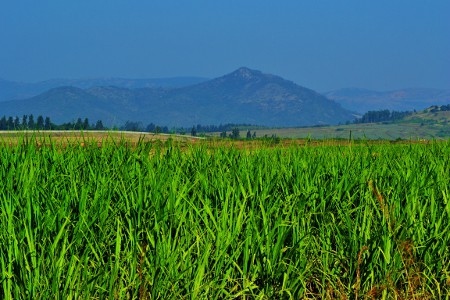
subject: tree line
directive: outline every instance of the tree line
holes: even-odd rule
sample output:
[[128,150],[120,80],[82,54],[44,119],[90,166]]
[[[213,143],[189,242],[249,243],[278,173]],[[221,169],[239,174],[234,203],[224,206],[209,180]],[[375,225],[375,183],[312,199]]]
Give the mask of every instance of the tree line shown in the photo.
[[[386,109],[384,110],[380,110],[370,111],[366,112],[363,116],[354,120],[354,124],[365,123],[389,122],[392,122],[400,120],[407,116],[414,114],[417,111],[391,111]],[[427,111],[434,113],[440,111],[450,111],[450,104],[447,105],[433,106]]]
[[0,130],[103,130],[107,129],[103,124],[101,120],[98,120],[95,124],[91,124],[87,118],[84,119],[78,118],[77,121],[64,123],[57,125],[51,121],[50,117],[44,117],[40,115],[35,118],[33,114],[28,115],[24,115],[20,118],[17,116],[14,117],[10,116],[9,117],[3,116],[0,120]]
[[415,112],[411,111],[391,111],[387,109],[384,110],[368,111],[360,118],[355,119],[354,123],[356,124],[363,123],[369,123],[388,122],[392,122],[400,120],[409,115],[413,114]]
[[[239,128],[246,127],[256,127],[255,125],[245,124],[237,124],[231,123],[216,125],[203,125],[199,124],[195,125],[190,128],[182,127],[174,127],[170,129],[166,126],[162,126],[150,123],[146,126],[143,125],[142,122],[128,121],[120,128],[121,130],[138,132],[142,131],[156,133],[176,133],[184,135],[190,133],[191,136],[199,136],[208,133],[216,132],[220,132],[220,137],[236,139],[240,138],[240,133]],[[254,138],[256,137],[256,132],[251,133],[248,129],[246,136],[247,139]]]
[[[3,116],[0,120],[0,130],[80,130],[109,130],[100,119],[95,124],[91,124],[88,118],[79,118],[75,121],[57,124],[51,121],[50,117],[45,117],[40,115],[35,118],[33,114],[28,115],[23,115],[20,119],[18,116],[12,117]],[[182,127],[169,129],[167,126],[162,126],[151,123],[144,127],[141,122],[131,121],[126,121],[123,126],[111,128],[115,130],[133,131],[137,132],[142,131],[156,133],[174,133],[185,134],[189,133],[193,136],[201,135],[206,133],[217,132],[221,132],[220,136],[225,138],[240,139],[240,132],[238,127],[252,127],[252,125],[244,124],[234,124],[232,123],[216,125],[195,125],[191,128],[186,128]],[[246,136],[247,139],[256,138],[256,132],[251,133],[248,129]]]
[[433,113],[440,111],[450,111],[450,104],[446,105],[438,106],[432,106],[429,111]]

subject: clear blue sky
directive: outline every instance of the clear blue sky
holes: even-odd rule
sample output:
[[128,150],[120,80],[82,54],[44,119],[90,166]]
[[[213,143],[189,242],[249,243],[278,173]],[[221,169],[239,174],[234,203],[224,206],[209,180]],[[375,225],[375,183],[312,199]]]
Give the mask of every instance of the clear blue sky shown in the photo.
[[356,87],[384,90],[409,87],[423,87],[450,88],[450,0],[423,1],[419,0],[304,0],[275,1],[255,0],[163,0],[16,0],[0,2],[0,79],[32,82],[55,78],[86,78],[109,77],[146,78],[184,76],[218,77],[243,66],[282,76],[299,84],[320,91],[325,91],[342,87]]

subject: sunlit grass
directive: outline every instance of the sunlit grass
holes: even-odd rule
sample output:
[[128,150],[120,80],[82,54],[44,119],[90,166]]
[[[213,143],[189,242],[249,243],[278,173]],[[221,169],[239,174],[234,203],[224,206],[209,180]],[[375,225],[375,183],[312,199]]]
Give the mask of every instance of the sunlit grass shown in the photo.
[[44,140],[19,139],[17,143],[0,147],[0,239],[0,299],[98,298],[127,299],[212,299],[245,298],[249,299],[302,298],[445,299],[450,292],[450,202],[450,142],[411,145],[369,144],[280,146],[260,144],[256,147],[210,146],[206,143],[181,147],[176,143],[139,142],[137,146],[118,140],[104,141],[100,147],[97,142],[88,140],[67,146]]

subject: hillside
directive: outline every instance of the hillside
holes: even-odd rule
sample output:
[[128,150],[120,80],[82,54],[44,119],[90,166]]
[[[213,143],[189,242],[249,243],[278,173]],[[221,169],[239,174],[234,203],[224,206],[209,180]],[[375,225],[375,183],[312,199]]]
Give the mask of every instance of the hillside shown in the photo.
[[85,89],[73,87],[62,87],[53,89],[34,97],[28,99],[3,102],[0,115],[20,116],[24,114],[29,114],[50,116],[54,122],[60,123],[86,117],[93,121],[100,119],[108,126],[123,124],[126,120],[139,121],[145,125],[151,122],[169,126],[191,126],[197,124],[244,123],[270,126],[299,126],[323,124],[335,124],[353,119],[353,114],[339,105],[316,92],[279,77],[246,68],[241,68],[231,73],[205,82],[178,88],[141,88],[133,89],[113,87],[93,87]]
[[450,104],[447,105],[437,106],[438,105],[432,106],[422,111],[417,112],[404,118],[402,122],[410,123],[411,122],[425,124],[440,124],[445,126],[449,126],[450,130]]
[[408,140],[412,141],[435,140],[450,139],[450,104],[441,106],[432,106],[424,110],[413,113],[400,120],[393,122],[363,123],[341,125],[335,126],[321,126],[290,128],[274,128],[252,129],[258,137],[275,135],[278,137],[293,138],[316,139],[331,139],[348,140],[350,137],[356,140],[377,140],[381,139],[386,140]]
[[372,110],[377,110],[386,109],[398,111],[405,111],[422,110],[433,105],[444,105],[450,103],[450,90],[432,89],[419,88],[411,89],[404,89],[384,92],[355,88],[345,88],[324,93],[325,96],[339,103],[345,108],[353,110],[362,113]]

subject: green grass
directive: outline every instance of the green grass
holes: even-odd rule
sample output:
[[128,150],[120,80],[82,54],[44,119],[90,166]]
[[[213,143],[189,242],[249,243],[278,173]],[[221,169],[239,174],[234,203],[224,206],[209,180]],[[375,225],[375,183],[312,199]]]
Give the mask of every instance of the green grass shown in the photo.
[[298,299],[302,298],[355,299],[448,299],[450,292],[450,201],[450,142],[435,142],[428,144],[350,144],[346,146],[323,146],[261,147],[252,150],[230,147],[209,147],[204,144],[181,148],[174,143],[139,143],[136,148],[117,141],[63,147],[53,144],[41,147],[27,138],[15,145],[0,148],[0,174],[0,299],[235,299]]

